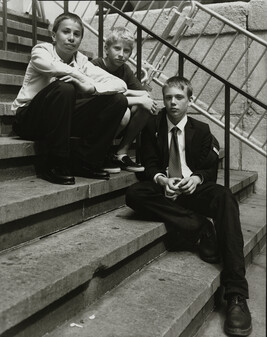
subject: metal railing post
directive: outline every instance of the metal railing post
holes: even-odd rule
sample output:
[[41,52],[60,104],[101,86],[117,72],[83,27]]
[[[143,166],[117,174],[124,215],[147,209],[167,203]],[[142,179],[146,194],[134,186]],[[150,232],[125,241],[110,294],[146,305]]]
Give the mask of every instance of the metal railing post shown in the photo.
[[229,184],[230,176],[230,86],[226,84],[225,85],[225,132],[224,136],[225,152],[225,160],[224,179],[224,183],[225,187],[229,187],[230,183]]
[[37,43],[37,12],[36,0],[32,0],[32,46],[35,46]]
[[103,5],[102,1],[98,1],[97,4],[99,5],[98,22],[98,57],[103,57],[103,50],[104,32],[104,14]]
[[184,60],[183,55],[179,54],[179,65],[178,72],[179,76],[183,77],[184,75]]
[[64,12],[65,14],[69,12],[69,6],[68,1],[65,0],[64,3]]
[[3,49],[6,50],[7,50],[7,0],[3,0]]
[[[142,29],[139,27],[137,27],[137,55],[136,53],[137,59],[137,77],[140,82],[141,82],[142,76]],[[141,155],[140,151],[141,145],[141,134],[140,132],[136,138],[136,162],[139,163],[141,162]]]

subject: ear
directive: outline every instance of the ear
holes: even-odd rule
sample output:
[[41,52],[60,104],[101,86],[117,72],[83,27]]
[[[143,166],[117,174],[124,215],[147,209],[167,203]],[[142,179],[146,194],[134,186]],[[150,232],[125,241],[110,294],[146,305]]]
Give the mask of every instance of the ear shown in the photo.
[[104,49],[107,56],[108,54],[108,48],[105,44],[104,47]]
[[56,42],[56,36],[55,32],[52,31],[52,34],[51,38],[52,36],[52,41],[55,42]]
[[192,95],[189,99],[188,107],[189,105],[190,107],[193,102],[193,97]]

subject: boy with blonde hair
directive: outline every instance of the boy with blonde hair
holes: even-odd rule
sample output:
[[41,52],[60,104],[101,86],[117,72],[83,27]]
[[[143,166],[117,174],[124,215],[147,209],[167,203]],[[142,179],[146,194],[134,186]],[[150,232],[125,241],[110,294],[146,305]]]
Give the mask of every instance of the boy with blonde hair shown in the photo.
[[106,58],[98,58],[92,61],[93,64],[100,67],[115,76],[123,80],[127,85],[127,90],[125,93],[128,103],[128,108],[121,122],[121,123],[116,135],[120,135],[123,129],[122,138],[115,154],[112,155],[104,169],[111,173],[116,173],[123,169],[133,172],[140,172],[144,170],[144,167],[136,163],[127,155],[129,148],[133,141],[146,124],[147,121],[150,114],[156,114],[157,103],[151,98],[139,80],[135,76],[132,70],[126,63],[132,53],[134,46],[134,37],[130,30],[124,27],[117,27],[112,30],[105,43]]

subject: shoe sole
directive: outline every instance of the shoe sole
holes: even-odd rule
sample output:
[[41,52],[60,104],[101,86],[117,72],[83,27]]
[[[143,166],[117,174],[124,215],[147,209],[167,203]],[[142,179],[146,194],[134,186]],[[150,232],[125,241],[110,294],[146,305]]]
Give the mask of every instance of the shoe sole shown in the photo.
[[103,170],[106,172],[113,174],[118,173],[122,172],[121,171],[121,169],[119,168],[113,168],[115,169],[109,168],[104,168]]
[[58,182],[60,181],[55,181],[48,176],[43,175],[39,177],[42,178],[42,179],[54,184],[65,185],[73,185],[75,184],[75,180],[71,181],[67,180],[69,181],[64,181]]
[[121,169],[128,171],[129,172],[134,172],[135,173],[140,172],[144,172],[144,168],[143,167],[141,168],[134,168],[130,167],[126,167]]
[[205,262],[212,264],[216,264],[220,263],[220,258],[219,256],[207,257],[200,254],[200,258]]
[[248,329],[232,328],[228,328],[225,324],[224,329],[225,333],[232,336],[249,336],[251,334],[252,330],[252,324]]

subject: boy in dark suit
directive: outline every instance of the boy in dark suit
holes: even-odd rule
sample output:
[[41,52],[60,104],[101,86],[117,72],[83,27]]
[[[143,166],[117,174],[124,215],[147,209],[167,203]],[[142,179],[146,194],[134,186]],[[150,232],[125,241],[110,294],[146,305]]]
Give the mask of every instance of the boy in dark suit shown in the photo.
[[[192,85],[187,79],[176,76],[168,79],[163,87],[163,100],[165,106],[157,116],[152,116],[143,131],[141,144],[142,160],[148,180],[134,184],[128,190],[126,196],[127,205],[137,211],[156,218],[177,229],[178,233],[188,239],[199,240],[199,250],[200,256],[204,261],[212,263],[218,262],[218,252],[223,261],[222,282],[225,288],[225,298],[228,302],[225,326],[225,332],[229,334],[247,336],[252,330],[250,313],[246,301],[248,297],[248,285],[245,276],[245,267],[243,251],[243,238],[240,224],[238,203],[229,189],[216,183],[218,163],[218,145],[207,124],[187,116],[187,110],[192,100]],[[216,234],[212,224],[206,217],[213,218],[216,230]]]

